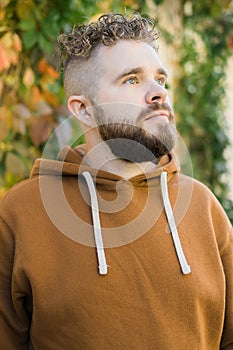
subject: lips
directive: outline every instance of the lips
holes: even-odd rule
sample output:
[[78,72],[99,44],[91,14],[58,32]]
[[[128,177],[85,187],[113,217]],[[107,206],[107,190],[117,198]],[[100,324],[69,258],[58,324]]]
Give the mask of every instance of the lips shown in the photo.
[[148,120],[154,118],[164,116],[168,118],[169,120],[170,118],[170,113],[166,110],[159,110],[155,111],[147,116],[144,120]]

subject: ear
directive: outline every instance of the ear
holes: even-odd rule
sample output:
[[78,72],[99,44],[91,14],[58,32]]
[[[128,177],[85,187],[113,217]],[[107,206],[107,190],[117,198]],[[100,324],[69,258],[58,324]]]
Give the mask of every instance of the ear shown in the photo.
[[89,108],[89,112],[87,108],[92,106],[92,105],[91,101],[85,96],[83,95],[73,95],[68,98],[67,105],[69,110],[78,120],[80,122],[85,125],[89,127],[92,127],[94,122],[93,117]]

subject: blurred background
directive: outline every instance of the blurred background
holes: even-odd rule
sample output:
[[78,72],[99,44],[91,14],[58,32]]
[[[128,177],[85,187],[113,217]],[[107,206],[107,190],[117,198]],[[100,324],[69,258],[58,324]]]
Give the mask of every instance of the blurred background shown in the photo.
[[[215,193],[233,223],[233,158],[232,154],[233,122],[233,0],[119,0],[115,1],[71,0],[60,1],[50,0],[0,0],[0,198],[16,183],[29,176],[35,158],[40,157],[51,134],[55,131],[52,144],[54,151],[64,144],[76,145],[79,133],[78,127],[67,111],[62,85],[62,72],[60,68],[60,59],[56,41],[57,36],[63,32],[69,32],[75,24],[97,19],[103,13],[112,11],[130,14],[135,11],[156,20],[160,32],[159,53],[169,73],[168,89],[176,113],[178,130],[190,154],[194,177],[202,181]],[[67,120],[65,128],[56,128]],[[182,170],[186,172],[185,163]]]

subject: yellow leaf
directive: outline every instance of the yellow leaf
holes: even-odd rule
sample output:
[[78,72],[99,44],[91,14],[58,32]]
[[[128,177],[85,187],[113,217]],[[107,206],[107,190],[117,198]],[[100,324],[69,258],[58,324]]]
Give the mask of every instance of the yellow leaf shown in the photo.
[[[104,10],[103,12],[95,14],[95,15],[91,17],[89,22],[96,22],[99,18],[100,17],[106,12]],[[101,7],[101,2],[97,3],[97,5],[100,9]]]
[[13,37],[13,45],[16,50],[16,51],[20,52],[22,49],[22,44],[21,40],[17,34],[15,33],[14,32],[12,39]]
[[[104,13],[109,12],[112,4],[112,0],[107,0],[109,1],[104,0],[106,1],[98,1],[97,4],[98,7],[102,13]],[[96,21],[98,19],[97,17]]]
[[0,199],[2,199],[6,193],[7,191],[8,190],[4,187],[1,187],[0,190]]
[[9,69],[12,64],[15,65],[18,63],[18,52],[20,48],[20,46],[19,37],[18,40],[16,35],[15,37],[13,33],[8,32],[1,38],[0,43],[0,71],[5,69]]
[[33,70],[29,67],[27,68],[26,68],[23,78],[23,82],[25,86],[29,87],[33,85],[35,78],[35,76]]
[[16,8],[16,12],[17,14],[20,19],[24,19],[30,17],[33,6],[35,6],[34,2],[31,0],[26,0],[22,1],[17,1]]
[[9,4],[10,0],[1,0],[0,3],[0,9],[3,9],[4,8]]
[[13,149],[13,145],[9,143],[1,142],[0,143],[0,153],[1,157],[0,161],[2,158],[2,156],[4,152],[11,152]]
[[12,88],[4,97],[4,104],[5,106],[9,106],[9,109],[14,105],[17,103],[18,99],[17,92],[16,90]]
[[8,32],[1,38],[2,45],[6,48],[11,48],[13,45],[13,38],[12,33]]
[[138,9],[139,6],[137,1],[135,0],[125,0],[124,2],[123,0],[123,5],[125,6],[129,6],[133,9]]
[[0,99],[3,91],[3,82],[4,81],[0,80]]
[[6,137],[8,134],[9,129],[7,124],[6,120],[2,119],[0,119],[0,141],[3,141]]
[[8,58],[10,58],[10,62],[12,65],[16,65],[18,62],[18,53],[13,49],[9,49],[6,51],[7,53]]

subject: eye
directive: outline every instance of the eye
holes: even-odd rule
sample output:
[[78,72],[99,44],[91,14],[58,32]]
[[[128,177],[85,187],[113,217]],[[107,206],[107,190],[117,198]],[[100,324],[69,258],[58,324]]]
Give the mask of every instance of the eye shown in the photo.
[[136,77],[131,77],[124,81],[124,85],[125,84],[135,85],[138,84],[139,81],[138,80]]
[[154,80],[161,86],[165,87],[166,89],[166,82],[165,78],[158,78]]

